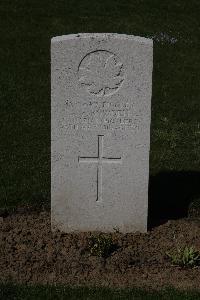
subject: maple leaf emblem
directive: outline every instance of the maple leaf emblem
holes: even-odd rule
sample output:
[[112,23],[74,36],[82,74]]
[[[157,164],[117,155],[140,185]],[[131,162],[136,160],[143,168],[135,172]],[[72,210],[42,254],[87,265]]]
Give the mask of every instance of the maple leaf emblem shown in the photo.
[[81,62],[79,69],[79,80],[81,84],[85,86],[89,93],[93,94],[97,96],[104,96],[104,95],[108,96],[112,94],[118,90],[121,86],[124,80],[124,73],[123,64],[119,60],[116,55],[110,52],[104,50],[100,50],[88,54]]

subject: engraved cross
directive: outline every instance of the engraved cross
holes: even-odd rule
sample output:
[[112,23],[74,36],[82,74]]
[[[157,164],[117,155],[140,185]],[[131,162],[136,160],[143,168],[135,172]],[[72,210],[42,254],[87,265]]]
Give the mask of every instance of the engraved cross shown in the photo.
[[104,163],[110,163],[108,164],[115,163],[120,163],[122,162],[122,158],[121,157],[117,158],[113,158],[113,157],[108,158],[103,156],[103,146],[104,139],[103,141],[104,136],[102,135],[98,135],[98,156],[96,157],[78,157],[78,162],[81,163],[93,163],[97,164],[97,197],[96,201],[101,201],[102,199],[102,167]]

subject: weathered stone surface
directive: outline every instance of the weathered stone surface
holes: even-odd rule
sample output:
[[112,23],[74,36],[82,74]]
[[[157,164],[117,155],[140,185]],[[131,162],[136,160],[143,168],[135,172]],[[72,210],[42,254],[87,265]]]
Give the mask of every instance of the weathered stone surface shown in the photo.
[[153,42],[149,39],[117,34],[78,34],[54,37],[51,44],[52,95],[51,112],[52,140],[51,145],[52,167],[51,172],[52,230],[59,229],[66,232],[77,231],[113,231],[117,229],[122,232],[141,231],[147,231],[148,190],[151,100],[153,55]]

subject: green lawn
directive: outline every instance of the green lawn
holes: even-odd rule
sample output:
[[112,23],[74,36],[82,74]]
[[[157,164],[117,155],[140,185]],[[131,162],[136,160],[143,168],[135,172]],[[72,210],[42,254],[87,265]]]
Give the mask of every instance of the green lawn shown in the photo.
[[200,41],[200,0],[170,0],[166,1],[156,0],[90,0],[42,0],[0,0],[0,7],[0,173],[0,207],[9,207],[25,204],[31,204],[38,205],[42,203],[49,204],[50,196],[50,39],[54,36],[72,33],[85,32],[116,32],[150,37],[154,37],[154,63],[153,86],[151,139],[150,169],[151,175],[164,171],[200,171]]
[[191,291],[185,292],[181,292],[174,289],[169,288],[158,292],[154,291],[149,292],[138,289],[127,289],[122,290],[118,289],[116,290],[105,288],[88,288],[84,287],[76,288],[65,287],[45,286],[25,286],[9,284],[0,284],[0,299],[3,300],[43,300],[108,300],[139,300],[143,299],[150,300],[155,300],[159,299],[166,300],[196,300],[200,299],[200,292]]

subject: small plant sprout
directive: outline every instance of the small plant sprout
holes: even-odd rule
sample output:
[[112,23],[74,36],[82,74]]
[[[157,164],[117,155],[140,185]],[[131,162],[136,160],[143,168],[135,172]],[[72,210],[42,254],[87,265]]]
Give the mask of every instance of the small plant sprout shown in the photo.
[[112,251],[114,250],[114,246],[115,246],[113,242],[111,237],[109,236],[107,237],[101,234],[97,236],[91,236],[89,242],[89,249],[91,254],[96,256],[103,257],[105,258],[109,256]]
[[113,229],[115,232],[116,233],[120,233],[119,227],[113,227]]
[[166,255],[170,258],[173,265],[176,265],[182,267],[194,267],[199,265],[200,263],[200,252],[198,251],[193,247],[187,247],[187,246],[183,248],[178,248],[173,252],[171,253],[167,252]]

